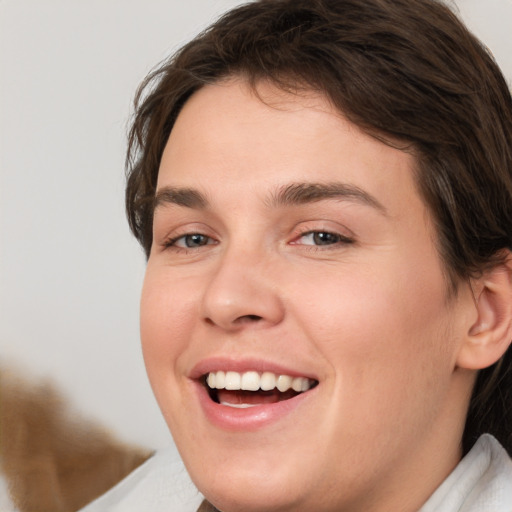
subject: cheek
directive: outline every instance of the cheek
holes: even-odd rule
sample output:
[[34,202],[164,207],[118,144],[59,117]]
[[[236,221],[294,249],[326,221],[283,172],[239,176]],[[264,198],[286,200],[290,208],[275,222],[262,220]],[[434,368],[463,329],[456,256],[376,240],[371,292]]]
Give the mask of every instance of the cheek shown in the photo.
[[[311,299],[308,307],[297,313],[308,336],[329,366],[329,373],[325,383],[329,402],[323,422],[324,453],[343,453],[349,468],[371,468],[377,458],[388,454],[391,460],[407,456],[405,452],[428,434],[428,429],[439,415],[448,392],[451,373],[448,337],[450,321],[446,310],[444,281],[434,272],[417,279],[398,266],[392,274],[391,267],[387,268],[390,279],[380,272],[348,272],[342,277],[327,279],[321,295],[315,285],[307,285]],[[317,290],[315,300],[312,294]]]
[[302,293],[310,298],[295,313],[310,338],[331,366],[333,392],[341,403],[347,400],[356,401],[363,396],[367,410],[394,407],[400,409],[404,402],[413,401],[412,392],[422,393],[435,382],[440,386],[448,384],[451,368],[450,314],[446,305],[446,285],[438,265],[429,265],[409,266],[395,257],[389,264],[369,265],[317,277],[301,283]]
[[186,350],[188,339],[195,320],[191,315],[191,311],[198,308],[192,291],[194,287],[180,286],[178,280],[173,279],[165,272],[161,272],[148,266],[144,282],[141,298],[141,308],[140,321],[142,349],[148,375],[156,395],[158,391],[158,387],[162,385],[161,381],[174,379],[180,355]]

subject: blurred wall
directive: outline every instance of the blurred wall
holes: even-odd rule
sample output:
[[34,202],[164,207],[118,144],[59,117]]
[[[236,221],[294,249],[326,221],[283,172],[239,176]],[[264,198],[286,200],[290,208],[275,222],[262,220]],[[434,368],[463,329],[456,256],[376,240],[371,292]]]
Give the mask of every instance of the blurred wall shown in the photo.
[[[240,2],[231,0],[0,0],[0,361],[15,364],[28,373],[52,378],[79,410],[117,432],[123,439],[156,448],[172,443],[146,381],[138,339],[138,300],[144,269],[144,255],[130,235],[124,217],[123,192],[123,167],[126,127],[135,88],[152,67],[226,9]],[[462,16],[491,49],[511,82],[512,78],[512,0],[462,0],[457,3]]]

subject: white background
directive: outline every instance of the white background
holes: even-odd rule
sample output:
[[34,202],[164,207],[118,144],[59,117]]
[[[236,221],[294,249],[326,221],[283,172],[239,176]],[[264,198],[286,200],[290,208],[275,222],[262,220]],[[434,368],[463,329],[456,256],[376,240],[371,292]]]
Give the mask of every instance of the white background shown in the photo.
[[[124,216],[124,155],[127,124],[135,88],[153,66],[238,0],[0,0],[0,361],[17,366],[27,374],[51,378],[80,411],[116,432],[123,439],[157,449],[172,442],[146,381],[138,339],[138,299],[144,271],[144,256],[131,237]],[[512,77],[512,0],[459,0],[461,16],[492,51],[511,83]]]

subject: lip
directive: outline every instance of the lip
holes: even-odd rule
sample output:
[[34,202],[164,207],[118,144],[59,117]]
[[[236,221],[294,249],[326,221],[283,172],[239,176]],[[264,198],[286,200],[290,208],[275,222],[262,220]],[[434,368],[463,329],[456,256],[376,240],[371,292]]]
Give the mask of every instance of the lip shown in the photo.
[[261,372],[267,371],[280,375],[288,375],[292,377],[307,377],[313,380],[318,380],[315,376],[274,363],[262,360],[234,360],[223,358],[210,358],[197,364],[190,373],[189,377],[194,388],[195,395],[205,416],[210,423],[224,430],[236,432],[247,432],[259,430],[283,419],[300,408],[311,398],[315,395],[318,385],[311,389],[286,400],[273,403],[264,404],[242,409],[231,407],[214,402],[211,398],[201,378],[210,372],[217,371],[235,371],[240,373],[251,370]]

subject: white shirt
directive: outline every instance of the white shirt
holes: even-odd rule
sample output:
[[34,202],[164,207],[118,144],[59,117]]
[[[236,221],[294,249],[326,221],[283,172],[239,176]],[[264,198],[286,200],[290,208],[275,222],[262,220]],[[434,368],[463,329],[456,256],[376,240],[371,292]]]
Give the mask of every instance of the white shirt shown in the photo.
[[203,498],[192,482],[182,462],[176,459],[176,450],[169,448],[158,452],[135,470],[108,492],[78,512],[140,512],[144,511],[159,512],[196,512]]
[[[491,435],[483,435],[443,483],[433,494],[418,512],[512,512],[512,461],[502,446]],[[173,459],[173,452],[165,450],[158,453],[137,469],[110,491],[79,512],[137,512],[149,510],[153,512],[195,512],[203,498],[192,483],[182,463]]]
[[428,500],[419,512],[512,512],[512,460],[504,449],[494,437],[486,434],[480,437],[468,454],[464,457],[454,470]]

